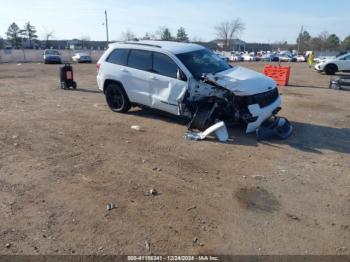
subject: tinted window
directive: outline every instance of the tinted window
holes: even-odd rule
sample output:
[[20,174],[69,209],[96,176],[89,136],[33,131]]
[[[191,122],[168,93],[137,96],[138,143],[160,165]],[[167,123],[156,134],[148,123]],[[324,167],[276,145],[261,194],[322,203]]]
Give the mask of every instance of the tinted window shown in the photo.
[[139,50],[131,50],[128,61],[128,66],[131,67],[141,70],[150,71],[152,70],[152,52]]
[[129,49],[115,49],[109,56],[106,61],[110,63],[121,65],[126,65],[128,55],[129,51]]
[[230,69],[230,65],[215,54],[211,51],[207,49],[203,49],[195,51],[176,55],[192,74],[196,79],[200,79],[200,77],[204,74],[210,73],[214,74]]
[[56,50],[46,50],[45,53],[47,55],[59,55],[59,52]]
[[177,71],[178,67],[174,61],[169,57],[166,55],[159,53],[154,53],[153,62],[153,69],[155,73],[174,78],[177,78]]

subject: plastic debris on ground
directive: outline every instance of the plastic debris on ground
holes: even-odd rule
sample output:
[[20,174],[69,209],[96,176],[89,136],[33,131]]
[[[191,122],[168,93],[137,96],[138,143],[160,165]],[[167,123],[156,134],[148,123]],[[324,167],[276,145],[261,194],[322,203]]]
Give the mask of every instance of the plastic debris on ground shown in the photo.
[[293,127],[290,123],[286,118],[278,117],[276,117],[273,122],[272,120],[266,122],[256,130],[256,134],[257,138],[258,141],[272,139],[286,139],[292,135],[293,131]]
[[336,76],[331,78],[329,88],[339,90],[345,90],[350,91],[350,76]]
[[155,196],[158,195],[158,193],[156,189],[150,189],[149,193],[151,193],[149,194]]
[[113,203],[108,203],[107,206],[107,210],[109,211],[115,208],[117,206]]
[[185,134],[185,138],[188,140],[195,140],[193,141],[203,140],[208,136],[214,132],[217,138],[220,142],[227,142],[227,141],[229,137],[226,125],[225,124],[223,121],[221,121],[209,127],[209,128],[202,132],[197,132],[189,131]]
[[133,130],[139,131],[143,131],[141,127],[142,126],[136,125],[132,125],[131,128]]

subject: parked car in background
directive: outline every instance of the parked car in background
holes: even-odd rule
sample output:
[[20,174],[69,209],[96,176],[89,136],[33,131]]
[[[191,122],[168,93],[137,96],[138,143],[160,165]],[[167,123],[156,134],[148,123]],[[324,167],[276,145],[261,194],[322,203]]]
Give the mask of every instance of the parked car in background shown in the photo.
[[291,62],[293,61],[293,57],[291,55],[287,54],[282,54],[277,57],[279,57],[279,61],[282,62]]
[[62,62],[61,56],[58,50],[52,49],[45,49],[44,52],[43,57],[45,65],[46,64],[54,63],[61,64]]
[[256,61],[256,56],[255,56],[251,54],[245,53],[247,54],[244,54],[242,55],[243,59],[243,61],[246,61],[251,62]]
[[270,62],[277,62],[279,61],[279,57],[277,55],[273,54],[269,53],[271,54],[265,54],[261,56],[261,61]]
[[92,59],[90,55],[85,53],[76,53],[72,58],[73,62],[80,63],[91,63],[92,61]]
[[306,57],[303,55],[297,55],[293,57],[296,61],[297,62],[306,62]]
[[262,61],[262,56],[258,54],[255,56],[255,61]]
[[245,60],[243,58],[242,55],[236,54],[232,54],[230,57],[230,61],[233,62],[241,62]]
[[321,56],[314,58],[314,62],[316,63],[320,63],[320,62],[325,60],[334,59],[339,57],[347,53],[348,52],[340,52],[338,55],[334,56]]
[[246,125],[246,132],[251,133],[261,126],[264,121],[277,114],[281,108],[281,98],[275,81],[258,72],[238,66],[232,66],[222,60],[210,50],[202,46],[194,44],[162,41],[140,41],[110,44],[108,49],[99,60],[96,65],[98,73],[97,78],[98,88],[104,92],[107,103],[113,112],[127,112],[132,106],[143,105],[189,119],[190,128],[203,131],[218,120],[230,123],[243,121]]
[[337,72],[342,71],[350,71],[350,53],[347,53],[343,55],[338,57],[325,59],[315,65],[315,69],[319,72],[324,72],[328,75],[333,75]]

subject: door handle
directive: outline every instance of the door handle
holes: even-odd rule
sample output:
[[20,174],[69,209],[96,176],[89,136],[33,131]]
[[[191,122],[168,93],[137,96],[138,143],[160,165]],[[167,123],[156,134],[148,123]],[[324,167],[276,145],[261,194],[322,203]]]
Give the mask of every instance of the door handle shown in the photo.
[[151,75],[149,78],[152,80],[158,80],[158,78],[154,76]]
[[120,71],[124,72],[128,72],[125,68],[121,68]]

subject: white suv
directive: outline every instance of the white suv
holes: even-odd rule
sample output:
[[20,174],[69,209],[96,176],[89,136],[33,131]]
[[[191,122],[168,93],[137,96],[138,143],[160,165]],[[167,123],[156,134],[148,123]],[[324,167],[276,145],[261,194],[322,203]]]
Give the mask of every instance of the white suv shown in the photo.
[[97,80],[99,88],[104,92],[109,107],[116,112],[126,112],[133,106],[145,106],[168,112],[175,115],[186,117],[189,121],[189,129],[203,130],[219,120],[228,123],[243,121],[247,126],[246,132],[253,132],[266,120],[272,116],[277,114],[280,109],[281,101],[275,81],[257,72],[237,66],[231,66],[211,51],[199,45],[183,43],[160,41],[139,41],[137,42],[115,43],[110,45],[109,48],[99,60],[96,66],[98,71]]
[[328,75],[334,75],[336,72],[341,71],[350,71],[350,53],[349,53],[336,57],[330,57],[323,60],[320,60],[315,66],[315,70],[319,71],[320,72],[324,72]]

